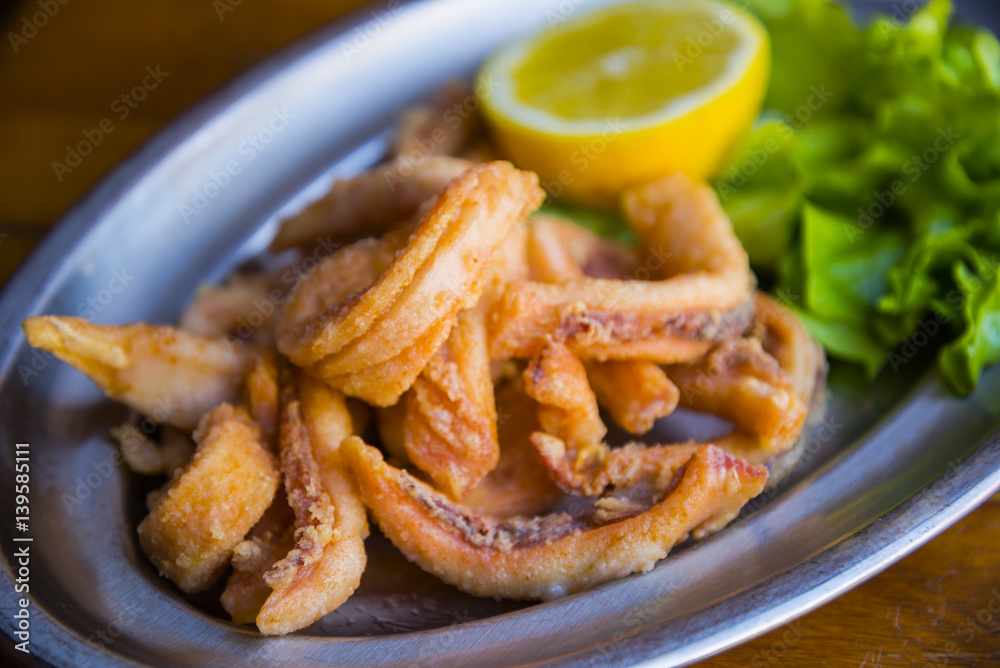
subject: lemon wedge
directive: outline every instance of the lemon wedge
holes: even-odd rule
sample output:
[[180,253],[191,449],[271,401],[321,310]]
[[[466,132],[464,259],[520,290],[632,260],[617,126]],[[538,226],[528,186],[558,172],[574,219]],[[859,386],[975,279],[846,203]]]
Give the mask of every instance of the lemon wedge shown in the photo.
[[732,4],[716,0],[653,0],[615,5],[563,23],[533,37],[506,47],[489,59],[481,69],[477,88],[485,116],[501,149],[520,167],[538,172],[549,194],[572,203],[602,207],[614,207],[621,192],[630,185],[677,171],[705,180],[718,171],[759,115],[770,73],[770,42],[765,27],[753,16]]

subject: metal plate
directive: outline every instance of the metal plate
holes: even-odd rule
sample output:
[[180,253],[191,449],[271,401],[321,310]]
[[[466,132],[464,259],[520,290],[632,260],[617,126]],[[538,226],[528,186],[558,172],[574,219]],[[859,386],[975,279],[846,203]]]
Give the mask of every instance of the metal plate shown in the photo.
[[[99,322],[173,321],[200,282],[217,279],[265,245],[281,212],[294,209],[318,193],[330,174],[357,171],[382,156],[387,130],[400,110],[450,77],[469,75],[487,54],[512,38],[610,0],[427,0],[379,7],[308,40],[261,67],[177,122],[129,159],[65,218],[8,286],[0,306],[0,487],[12,489],[15,442],[32,444],[31,645],[37,665],[268,666],[454,666],[618,664],[679,665],[705,657],[790,621],[858,584],[931,539],[1000,488],[1000,369],[987,373],[976,396],[959,401],[931,377],[920,377],[920,359],[864,390],[835,373],[831,411],[813,435],[798,471],[779,489],[753,502],[745,517],[709,541],[683,547],[647,575],[633,576],[560,601],[531,605],[474,599],[420,575],[377,536],[370,545],[380,566],[366,575],[362,595],[312,627],[290,637],[266,638],[213,616],[211,598],[185,598],[158,576],[138,550],[135,533],[148,483],[135,479],[119,467],[106,433],[126,412],[103,398],[83,376],[27,347],[19,330],[22,317],[41,313],[74,314],[91,307]],[[14,633],[13,494],[6,491],[0,500],[4,565],[0,572],[0,629]],[[996,6],[966,3],[966,13],[997,26]],[[232,160],[241,168],[237,177],[219,177]]]

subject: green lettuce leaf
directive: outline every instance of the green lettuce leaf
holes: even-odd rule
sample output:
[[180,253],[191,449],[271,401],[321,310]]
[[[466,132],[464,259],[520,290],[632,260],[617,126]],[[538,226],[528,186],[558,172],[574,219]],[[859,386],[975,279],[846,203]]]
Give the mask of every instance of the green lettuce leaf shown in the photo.
[[775,63],[765,111],[715,186],[756,271],[776,277],[775,289],[789,301],[834,359],[861,364],[872,376],[932,318],[939,324],[933,345],[943,345],[938,365],[958,391],[971,391],[985,366],[1000,361],[996,269],[991,260],[1000,249],[1000,41],[986,29],[953,25],[953,0],[932,0],[910,17],[898,6],[859,23],[840,4],[827,0],[747,0],[741,3],[759,16],[770,31]]

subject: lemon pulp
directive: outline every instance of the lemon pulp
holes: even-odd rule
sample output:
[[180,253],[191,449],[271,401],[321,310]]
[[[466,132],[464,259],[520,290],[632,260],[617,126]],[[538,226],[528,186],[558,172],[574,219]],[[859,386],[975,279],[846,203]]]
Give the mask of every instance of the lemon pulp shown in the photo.
[[678,170],[701,180],[710,177],[749,128],[760,109],[769,76],[770,56],[767,32],[755,18],[735,6],[715,0],[658,0],[611,6],[503,49],[486,63],[480,73],[483,109],[501,148],[521,167],[538,171],[551,194],[576,203],[613,207],[621,190],[637,182]]

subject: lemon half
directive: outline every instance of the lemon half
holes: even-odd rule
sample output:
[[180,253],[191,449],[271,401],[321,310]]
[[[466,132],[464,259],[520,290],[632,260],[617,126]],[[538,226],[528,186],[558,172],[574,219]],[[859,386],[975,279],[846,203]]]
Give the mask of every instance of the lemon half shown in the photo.
[[537,171],[550,195],[573,203],[603,207],[614,207],[622,190],[631,185],[677,171],[705,180],[717,172],[759,115],[770,75],[770,42],[765,28],[756,18],[732,4],[715,0],[653,0],[614,5],[569,21],[497,52],[481,69],[477,86],[486,118],[502,150],[522,168]]

